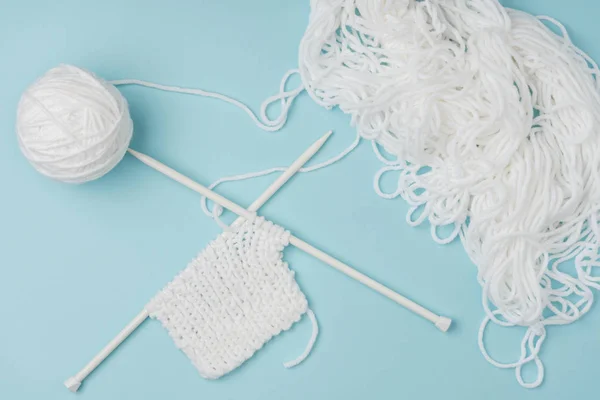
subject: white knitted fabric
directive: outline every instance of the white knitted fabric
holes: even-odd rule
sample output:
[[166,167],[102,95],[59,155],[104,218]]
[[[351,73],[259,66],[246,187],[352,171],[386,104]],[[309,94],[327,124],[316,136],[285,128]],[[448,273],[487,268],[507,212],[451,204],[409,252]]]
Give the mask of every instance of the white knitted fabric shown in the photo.
[[158,319],[167,330],[177,346],[187,355],[203,377],[210,379],[217,379],[238,367],[274,336],[288,329],[308,311],[307,300],[294,279],[294,273],[282,259],[282,251],[289,243],[290,233],[260,216],[251,221],[246,221],[233,231],[225,231],[212,242],[171,282],[154,297],[146,307],[151,318]]

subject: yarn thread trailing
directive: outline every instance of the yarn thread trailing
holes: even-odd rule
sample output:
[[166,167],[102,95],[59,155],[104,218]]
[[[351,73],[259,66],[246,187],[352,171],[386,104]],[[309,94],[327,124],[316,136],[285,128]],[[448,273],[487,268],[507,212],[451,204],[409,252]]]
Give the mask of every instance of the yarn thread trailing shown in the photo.
[[[296,70],[288,71],[281,81],[279,93],[264,100],[258,115],[242,102],[223,94],[197,89],[169,86],[135,79],[112,81],[108,82],[88,71],[71,65],[61,65],[50,70],[24,91],[18,107],[16,128],[19,145],[23,153],[34,168],[47,177],[67,183],[84,183],[101,177],[117,165],[126,152],[132,137],[133,125],[126,100],[115,86],[120,85],[138,85],[160,90],[217,99],[233,105],[245,111],[260,129],[267,131],[276,131],[282,128],[287,121],[288,111],[294,100],[303,90],[302,86],[287,91],[286,84],[291,76],[297,74]],[[273,103],[280,103],[281,113],[272,120],[267,114],[267,108]]]
[[305,352],[295,360],[284,364],[288,369],[302,362],[309,354],[316,340],[318,329],[314,315],[308,307],[307,300],[294,279],[294,273],[282,259],[282,251],[289,243],[289,232],[261,217],[257,217],[252,221],[245,221],[233,230],[226,230],[213,241],[181,272],[149,302],[146,308],[151,318],[158,319],[167,330],[177,346],[187,355],[202,376],[209,379],[216,379],[234,370],[250,357],[274,336],[288,329],[307,312],[313,325],[313,333]]
[[[351,122],[363,138],[372,139],[376,155],[386,165],[375,175],[375,191],[384,198],[403,197],[411,207],[406,222],[415,226],[429,221],[434,241],[446,244],[459,237],[477,269],[486,316],[481,325],[478,342],[486,359],[500,368],[514,368],[518,382],[525,387],[536,387],[542,382],[544,372],[539,353],[549,325],[563,325],[576,321],[589,310],[593,301],[592,288],[600,289],[599,262],[600,158],[598,127],[600,120],[599,70],[595,62],[572,43],[564,27],[555,20],[505,8],[494,0],[387,1],[383,0],[312,0],[310,20],[300,46],[300,75],[311,98],[326,108],[337,107],[351,116]],[[489,320],[501,326],[527,326],[518,361],[502,364],[492,359],[485,349],[483,336]],[[396,173],[397,189],[385,193],[380,184],[383,174]],[[537,378],[525,383],[521,368],[530,362],[537,366]],[[576,268],[571,272],[564,262],[573,260]],[[554,26],[561,34],[556,34],[543,22]],[[396,159],[383,156],[382,148]]]

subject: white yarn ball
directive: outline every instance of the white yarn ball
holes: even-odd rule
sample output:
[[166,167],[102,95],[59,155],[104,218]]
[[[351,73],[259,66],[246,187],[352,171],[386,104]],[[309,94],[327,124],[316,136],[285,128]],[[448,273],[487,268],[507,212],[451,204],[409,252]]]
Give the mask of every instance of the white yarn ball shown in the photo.
[[18,107],[16,128],[20,147],[25,156],[37,171],[51,178],[68,183],[81,183],[93,180],[102,176],[112,169],[123,157],[129,145],[133,130],[133,124],[129,113],[127,101],[113,85],[80,68],[68,65],[61,65],[49,71],[28,88],[23,94]]

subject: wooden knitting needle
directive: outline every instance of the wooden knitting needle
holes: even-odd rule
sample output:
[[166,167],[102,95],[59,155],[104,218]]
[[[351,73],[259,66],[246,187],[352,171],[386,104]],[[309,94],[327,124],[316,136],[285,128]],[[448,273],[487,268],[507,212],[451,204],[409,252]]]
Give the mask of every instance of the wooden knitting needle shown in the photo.
[[[114,338],[80,371],[72,377],[68,378],[64,384],[70,391],[75,392],[79,389],[83,380],[135,330],[144,321],[149,317],[148,312],[144,309]],[[249,207],[245,213],[251,213],[255,212],[271,198],[302,166],[316,154],[325,143],[331,135],[330,131],[314,143],[295,161],[262,193]],[[130,149],[128,151],[136,157],[141,154]],[[244,217],[239,217],[233,224],[239,223]]]
[[[449,318],[438,315],[381,284],[302,240],[292,235],[290,237],[290,244],[314,257],[385,296],[413,312],[430,321],[441,331],[446,332],[449,328],[452,322]],[[130,150],[130,153],[147,165],[189,188],[201,194],[216,203],[226,208],[241,217],[249,219],[253,217],[253,213],[205,187],[169,167],[146,155],[135,151]]]

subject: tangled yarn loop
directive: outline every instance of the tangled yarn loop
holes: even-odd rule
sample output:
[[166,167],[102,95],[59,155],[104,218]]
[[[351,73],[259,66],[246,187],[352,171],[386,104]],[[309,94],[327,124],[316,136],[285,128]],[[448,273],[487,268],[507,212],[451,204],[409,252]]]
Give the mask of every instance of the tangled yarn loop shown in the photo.
[[[599,265],[600,145],[600,100],[597,64],[572,43],[563,26],[555,20],[501,7],[497,0],[311,0],[310,22],[300,45],[300,75],[309,94],[318,104],[328,108],[337,107],[351,116],[351,122],[362,137],[373,140],[376,156],[385,164],[375,177],[375,190],[385,198],[403,197],[411,207],[406,220],[413,226],[429,221],[435,241],[446,244],[459,236],[471,260],[476,264],[486,314],[478,340],[485,358],[496,366],[515,369],[520,385],[535,388],[543,381],[543,366],[538,355],[546,336],[546,326],[568,324],[578,319],[589,310],[593,300],[592,288],[600,289]],[[528,326],[518,363],[501,364],[491,359],[484,347],[483,334],[489,321],[505,326]],[[527,384],[521,376],[521,367],[532,361],[539,370],[536,380]],[[379,182],[384,174],[397,174],[397,189],[384,193]],[[563,264],[570,260],[575,262],[575,272],[569,272]],[[440,227],[449,226],[450,234],[441,238]],[[396,157],[393,161],[383,156],[380,148]],[[561,34],[555,34],[546,24],[553,24]]]

